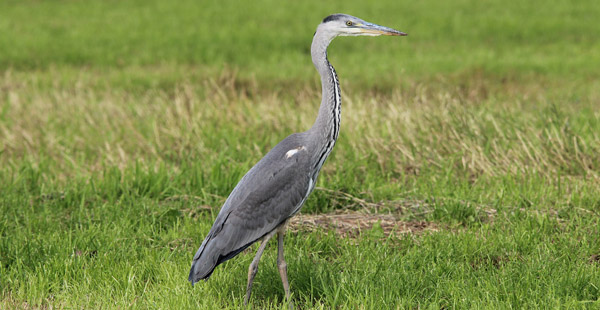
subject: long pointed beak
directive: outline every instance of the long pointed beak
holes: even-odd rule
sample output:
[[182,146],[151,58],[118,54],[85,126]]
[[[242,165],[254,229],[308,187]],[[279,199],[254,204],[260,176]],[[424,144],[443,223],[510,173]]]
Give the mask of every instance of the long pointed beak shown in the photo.
[[407,34],[403,32],[390,28],[375,24],[367,23],[360,25],[357,27],[360,29],[360,33],[364,35],[371,35],[376,36],[380,35],[395,36],[407,36]]

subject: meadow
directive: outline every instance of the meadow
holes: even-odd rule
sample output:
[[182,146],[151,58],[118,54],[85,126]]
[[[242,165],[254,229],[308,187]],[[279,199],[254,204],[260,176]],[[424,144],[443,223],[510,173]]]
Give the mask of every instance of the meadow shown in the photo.
[[[600,308],[600,69],[600,2],[439,0],[358,2],[282,1],[265,0],[249,2],[145,1],[0,1],[0,309],[91,309],[95,308],[228,309],[243,308],[247,269],[254,256],[254,247],[217,268],[209,281],[191,287],[187,279],[191,260],[226,198],[243,174],[281,139],[312,126],[320,99],[320,82],[310,60],[310,41],[318,23],[330,13],[343,12],[409,33],[409,37],[337,38],[329,49],[329,58],[340,76],[343,100],[342,127],[336,147],[322,169],[317,187],[287,234],[285,247],[293,304],[300,309],[419,309]],[[288,309],[276,266],[275,242],[271,241],[262,259],[249,309]],[[351,218],[343,230],[326,221],[343,215]]]

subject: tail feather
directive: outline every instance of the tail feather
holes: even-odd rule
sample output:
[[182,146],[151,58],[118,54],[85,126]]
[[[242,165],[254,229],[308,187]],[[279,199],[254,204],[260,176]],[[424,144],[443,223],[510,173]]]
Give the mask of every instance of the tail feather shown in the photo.
[[[234,257],[259,239],[263,238],[266,234],[256,238],[247,235],[247,231],[241,230],[234,227],[225,227],[224,223],[230,215],[228,214],[223,221],[216,220],[211,230],[200,246],[193,259],[188,279],[193,285],[200,280],[209,278],[218,265]],[[249,243],[248,237],[252,238]]]
[[193,287],[193,285],[200,280],[204,279],[208,279],[218,264],[217,260],[218,256],[214,257],[216,255],[211,255],[210,251],[204,251],[210,239],[210,234],[203,242],[194,257],[192,263],[188,279],[191,283]]
[[199,270],[199,264],[195,261],[192,265],[191,269],[189,274],[188,281],[190,281],[192,286],[197,282],[201,280],[208,280],[208,279],[212,274],[216,266],[217,265],[213,266],[207,270]]
[[212,274],[215,268],[220,264],[234,257],[238,254],[243,251],[256,241],[255,240],[227,254],[223,255],[212,253],[214,252],[207,243],[208,237],[203,243],[194,257],[188,279],[191,282],[192,286],[197,282],[201,280],[207,280]]

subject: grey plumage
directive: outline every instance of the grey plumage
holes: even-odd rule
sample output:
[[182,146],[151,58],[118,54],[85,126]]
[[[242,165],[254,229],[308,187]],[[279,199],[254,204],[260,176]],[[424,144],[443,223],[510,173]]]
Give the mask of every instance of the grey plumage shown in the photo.
[[305,144],[307,133],[301,133],[291,135],[278,144],[245,175],[234,189],[224,204],[207,236],[194,257],[194,262],[190,274],[189,280],[193,283],[200,279],[206,279],[217,265],[234,256],[281,224],[289,217],[299,210],[300,204],[307,195],[310,183],[309,174],[305,173],[310,164],[310,156],[307,150],[302,150],[287,158],[286,153],[290,150],[299,148]]
[[286,267],[283,257],[283,233],[286,221],[300,210],[303,204],[314,188],[320,170],[335,144],[339,133],[341,117],[341,94],[336,73],[327,58],[327,48],[332,39],[339,35],[355,36],[360,35],[407,35],[393,29],[369,23],[355,17],[343,14],[335,14],[325,18],[315,33],[311,47],[311,54],[313,63],[321,77],[323,95],[317,118],[313,126],[307,131],[290,135],[278,144],[250,169],[233,190],[220,211],[211,229],[193,258],[192,266],[189,275],[189,281],[193,284],[201,279],[208,279],[217,265],[233,257],[258,240],[263,239],[263,243],[250,267],[246,299],[250,296],[252,281],[258,267],[258,262],[268,240],[276,231],[280,234],[279,243],[278,266],[287,297],[289,298]]

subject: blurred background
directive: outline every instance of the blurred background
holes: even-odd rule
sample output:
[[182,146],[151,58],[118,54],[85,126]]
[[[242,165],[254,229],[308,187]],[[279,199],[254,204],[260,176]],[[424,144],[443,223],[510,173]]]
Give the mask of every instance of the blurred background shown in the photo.
[[401,29],[409,34],[410,38],[374,40],[362,38],[357,42],[347,38],[336,40],[329,53],[346,75],[376,84],[372,79],[389,80],[396,84],[403,78],[417,78],[477,71],[489,75],[519,78],[534,75],[571,80],[597,77],[599,29],[595,22],[600,5],[593,1],[572,2],[564,1],[493,1],[479,2],[467,0],[447,2],[429,0],[425,1],[381,1],[376,3],[333,1],[325,3],[310,1],[283,3],[276,1],[261,1],[253,3],[226,1],[216,4],[193,1],[181,1],[176,4],[160,1],[2,1],[0,66],[6,70],[41,70],[65,66],[86,69],[106,70],[110,68],[193,66],[195,70],[222,70],[224,66],[237,70],[241,75],[273,79],[304,80],[314,78],[313,69],[307,59],[313,32],[322,18],[334,12],[342,12]]

